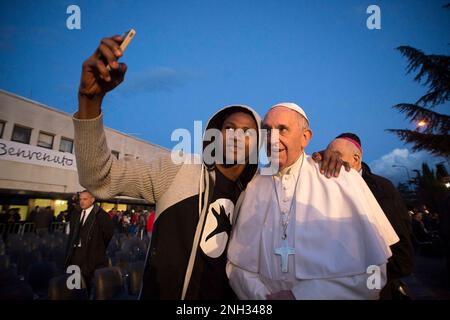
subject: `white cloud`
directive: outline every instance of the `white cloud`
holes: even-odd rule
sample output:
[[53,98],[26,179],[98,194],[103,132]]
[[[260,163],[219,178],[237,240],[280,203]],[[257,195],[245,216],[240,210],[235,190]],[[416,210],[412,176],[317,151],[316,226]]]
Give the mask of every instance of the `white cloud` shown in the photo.
[[[445,159],[431,156],[430,154],[424,151],[416,152],[411,152],[406,148],[401,149],[397,148],[378,159],[373,161],[369,164],[373,173],[383,176],[391,180],[396,186],[399,182],[403,182],[408,179],[407,170],[412,179],[417,174],[413,170],[421,170],[423,162],[427,163],[432,170],[438,162],[445,162]],[[399,166],[401,167],[393,167],[393,165]]]
[[144,93],[160,91],[172,91],[183,86],[192,79],[196,77],[194,73],[183,70],[178,70],[168,67],[158,67],[149,69],[126,76],[126,80],[124,83],[124,92],[131,93],[144,92]]

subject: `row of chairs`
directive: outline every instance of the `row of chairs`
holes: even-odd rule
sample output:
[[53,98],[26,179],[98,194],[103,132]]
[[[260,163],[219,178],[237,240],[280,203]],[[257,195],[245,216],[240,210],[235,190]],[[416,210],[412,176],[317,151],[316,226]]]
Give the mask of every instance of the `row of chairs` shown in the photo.
[[33,232],[19,233],[8,233],[4,241],[0,238],[0,298],[13,299],[39,299],[47,296],[48,284],[50,279],[63,273],[65,254],[65,248],[67,240],[67,236],[63,232],[43,233],[39,235]]
[[62,275],[51,279],[49,284],[48,297],[51,300],[86,300],[90,299],[99,300],[134,300],[138,298],[144,266],[143,262],[138,262],[131,265],[129,271],[129,275],[124,277],[119,267],[109,267],[96,270],[94,280],[92,293],[90,297],[84,281],[79,289],[75,288],[69,289],[67,282],[70,281],[69,275]]
[[6,243],[0,242],[0,255],[4,255],[8,256],[11,265],[15,266],[20,276],[26,276],[28,269],[33,263],[44,261],[53,261],[59,269],[63,269],[64,262],[67,238],[65,234],[50,234],[39,237],[34,234],[26,234],[21,237],[17,235],[12,236],[7,239]]
[[[121,273],[126,294],[121,294],[116,292],[102,297],[106,299],[117,298],[137,298],[141,285],[145,259],[150,240],[148,237],[141,238],[137,236],[129,237],[124,234],[115,234],[108,247],[107,252],[111,260],[111,264],[117,269],[110,274],[111,279],[118,279],[117,274],[117,270]],[[117,287],[120,287],[119,282],[116,281]],[[113,272],[117,276],[111,276]],[[113,290],[108,292],[112,293]]]
[[64,233],[66,229],[67,223],[65,222],[53,222],[50,224],[48,229],[40,229],[36,230],[35,222],[27,222],[23,223],[16,222],[18,223],[0,223],[0,238],[6,238],[10,235],[16,234],[22,236],[28,233],[45,233],[49,232],[50,233],[54,233],[59,232]]
[[69,289],[70,275],[66,274],[59,274],[55,266],[51,263],[45,262],[34,264],[30,271],[27,282],[20,280],[13,269],[0,269],[0,300],[6,299],[11,300],[27,300],[38,299],[61,300],[86,300],[90,299],[101,300],[134,300],[138,298],[144,266],[143,262],[137,262],[131,265],[128,271],[128,276],[124,278],[120,267],[109,267],[96,270],[95,275],[93,289],[90,296],[85,283],[81,279],[81,287]]
[[108,249],[110,260],[110,266],[96,271],[92,293],[88,298],[82,289],[68,290],[66,283],[68,276],[63,269],[66,250],[67,236],[62,233],[54,233],[38,236],[33,233],[26,233],[22,235],[12,235],[4,242],[0,239],[0,298],[39,299],[136,299],[139,292],[143,274],[145,254],[149,243],[149,239],[142,239],[135,237],[129,237],[119,234],[114,236]]

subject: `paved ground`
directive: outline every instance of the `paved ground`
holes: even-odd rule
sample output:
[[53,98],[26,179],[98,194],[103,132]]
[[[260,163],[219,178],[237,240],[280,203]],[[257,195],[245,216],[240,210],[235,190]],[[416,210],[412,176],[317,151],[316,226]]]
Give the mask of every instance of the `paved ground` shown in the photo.
[[410,276],[402,280],[407,284],[407,285],[410,292],[414,299],[421,300],[450,300],[450,287],[448,286],[448,282],[446,274],[446,264],[444,256],[429,256],[422,254],[416,254],[416,265],[415,272]]

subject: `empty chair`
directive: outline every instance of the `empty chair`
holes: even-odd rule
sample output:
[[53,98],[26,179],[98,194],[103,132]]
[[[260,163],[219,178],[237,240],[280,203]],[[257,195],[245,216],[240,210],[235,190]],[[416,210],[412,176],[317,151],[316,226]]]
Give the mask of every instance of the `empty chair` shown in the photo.
[[33,300],[33,293],[31,287],[19,279],[16,270],[12,268],[0,268],[0,300]]
[[66,274],[52,278],[49,282],[48,297],[51,300],[88,300],[88,292],[82,277],[80,277],[81,282],[79,289],[75,288],[71,289],[70,290],[67,284],[67,281],[70,275]]
[[123,292],[123,283],[122,274],[120,268],[116,267],[108,267],[95,270],[95,278],[94,282],[95,288],[95,294],[94,296],[96,300],[109,300],[121,295]]
[[117,251],[115,254],[115,261],[114,265],[120,267],[123,273],[126,274],[129,264],[132,260],[132,254],[131,252],[121,251]]
[[54,243],[54,247],[57,248],[64,248],[65,240],[65,238],[59,237],[59,236],[55,238]]
[[141,286],[144,269],[144,263],[143,261],[139,261],[131,264],[130,263],[128,277],[127,276],[128,281],[128,293],[133,296],[137,296],[139,293]]
[[0,255],[4,255],[6,252],[6,247],[4,242],[0,239]]
[[12,268],[3,268],[5,269],[0,269],[0,288],[11,285],[16,284],[19,280],[16,270]]
[[42,260],[42,256],[39,250],[25,250],[23,251],[22,251],[19,257],[18,263],[18,271],[20,275],[26,275],[30,266],[35,263],[43,261]]
[[4,269],[8,269],[10,266],[10,259],[8,255],[0,255],[0,270]]
[[49,244],[50,240],[48,238],[44,237],[40,237],[37,241],[39,249],[42,251],[44,251],[48,249],[49,248]]
[[34,296],[33,295],[32,288],[28,285],[22,281],[18,281],[10,285],[4,286],[0,286],[0,300],[33,300]]
[[23,237],[23,242],[24,246],[30,249],[39,249],[40,241],[40,239],[34,234],[25,234]]
[[55,234],[55,246],[58,248],[66,249],[67,245],[67,236],[64,234],[59,233]]
[[127,235],[123,233],[119,233],[117,236],[118,241],[120,246],[122,246],[124,242],[128,239],[128,236]]
[[24,251],[24,247],[16,247],[14,248],[10,248],[6,250],[6,252],[10,259],[10,263],[15,264],[17,264],[23,251]]
[[8,234],[8,236],[6,242],[6,249],[13,248],[23,247],[24,244],[23,241],[18,234]]
[[120,250],[119,240],[113,238],[110,242],[107,249],[107,253],[110,255],[114,255],[116,252]]
[[131,261],[144,261],[146,257],[146,251],[141,248],[140,246],[137,246],[133,248],[132,252],[131,256],[132,255]]
[[43,296],[47,295],[49,282],[51,278],[55,277],[57,272],[55,262],[39,262],[34,264],[30,267],[27,278],[28,283],[32,288],[34,293],[42,297]]
[[64,267],[66,255],[66,253],[65,249],[60,248],[56,247],[58,248],[54,248],[51,250],[50,261],[56,262],[55,263],[57,268],[62,270]]
[[138,242],[139,247],[143,249],[144,250],[146,250],[148,248],[150,241],[149,242],[148,238],[146,238],[139,240],[139,244]]
[[129,261],[131,257],[132,252],[131,251],[127,251],[122,250],[115,252],[115,257],[117,261],[126,260],[124,261]]
[[118,239],[122,241],[122,240],[127,239],[128,239],[128,236],[124,233],[120,233],[118,234],[117,235]]
[[136,237],[130,237],[132,238],[124,239],[122,242],[122,251],[131,251],[134,247],[138,246],[140,239]]
[[40,248],[40,250],[44,260],[51,260],[51,253],[54,248],[58,247],[57,240],[53,237],[50,236],[46,236],[40,239],[39,250]]

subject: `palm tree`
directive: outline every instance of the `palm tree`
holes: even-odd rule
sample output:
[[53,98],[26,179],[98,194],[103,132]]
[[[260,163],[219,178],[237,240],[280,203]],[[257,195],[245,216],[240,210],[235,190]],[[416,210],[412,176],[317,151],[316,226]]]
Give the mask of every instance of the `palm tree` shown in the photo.
[[413,180],[413,184],[415,184],[415,197],[417,202],[416,205],[422,204],[426,204],[429,209],[433,212],[437,211],[441,200],[448,191],[443,182],[442,178],[447,177],[448,173],[443,163],[436,164],[436,170],[431,170],[427,163],[422,163],[422,171],[414,170],[417,175]]

